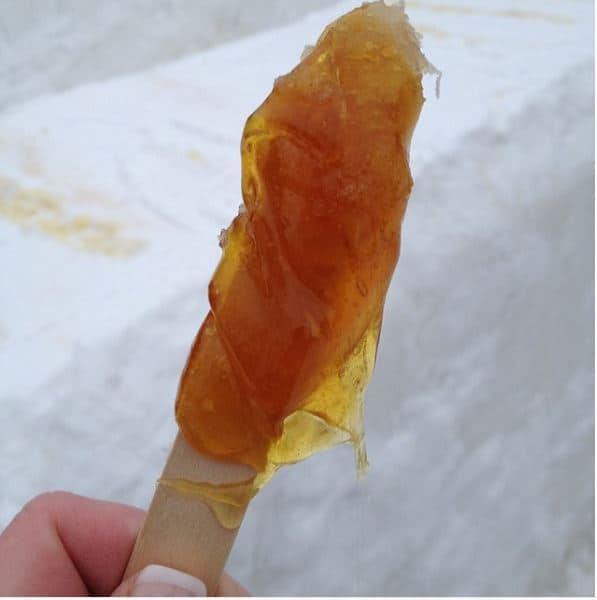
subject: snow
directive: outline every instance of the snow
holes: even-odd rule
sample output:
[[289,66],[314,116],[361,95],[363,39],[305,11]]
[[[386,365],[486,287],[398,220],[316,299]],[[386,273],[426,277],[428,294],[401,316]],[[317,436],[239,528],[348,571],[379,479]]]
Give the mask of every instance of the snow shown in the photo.
[[95,81],[127,73],[260,30],[289,22],[315,8],[331,4],[333,0],[301,0],[295,3],[284,0],[149,0],[105,0],[101,2],[83,3],[76,0],[54,0],[40,3],[34,0],[0,0],[0,80],[4,85],[0,87],[0,109],[45,93],[65,90],[83,82]]
[[[402,256],[388,298],[376,372],[367,393],[367,441],[371,469],[364,481],[356,482],[350,448],[338,448],[280,472],[251,504],[228,567],[255,594],[502,595],[593,594],[594,203],[592,5],[589,1],[512,1],[485,0],[458,6],[423,0],[406,4],[412,21],[424,34],[425,53],[443,72],[441,99],[435,100],[433,78],[426,81],[428,98],[411,149],[415,186],[404,224]],[[355,5],[346,1],[279,27],[125,77],[84,85],[59,95],[42,97],[0,113],[0,397],[4,435],[0,460],[0,527],[34,494],[56,488],[141,505],[147,504],[175,433],[172,404],[185,355],[207,308],[206,285],[220,254],[216,236],[235,214],[240,200],[239,139],[244,119],[266,96],[276,75],[288,71],[328,21]]]

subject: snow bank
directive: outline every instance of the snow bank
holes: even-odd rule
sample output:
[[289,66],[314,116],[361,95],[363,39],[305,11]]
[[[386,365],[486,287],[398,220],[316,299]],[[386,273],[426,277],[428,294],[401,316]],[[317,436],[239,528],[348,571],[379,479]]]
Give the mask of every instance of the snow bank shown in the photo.
[[295,3],[284,0],[150,0],[103,0],[99,2],[80,2],[76,0],[55,0],[51,2],[29,2],[21,0],[3,0],[0,12],[0,91],[0,109],[38,95],[68,89],[85,82],[100,80],[137,70],[264,29],[287,23],[311,10],[331,4],[333,0],[301,0]]
[[[411,20],[425,33],[424,50],[444,73],[441,100],[433,98],[433,80],[411,151],[416,185],[405,220],[402,257],[389,294],[377,368],[367,395],[367,432],[371,470],[364,482],[355,482],[350,448],[339,448],[282,471],[252,503],[228,566],[255,594],[426,594],[457,595],[592,594],[593,584],[593,370],[594,240],[592,3],[529,1],[524,5],[486,0],[470,7],[410,1]],[[185,355],[207,307],[206,285],[219,255],[217,237],[240,203],[238,142],[244,119],[266,95],[275,76],[288,70],[328,21],[353,5],[345,2],[286,26],[118,80],[84,86],[59,96],[43,98],[0,115],[0,394],[2,431],[0,524],[4,524],[33,493],[53,488],[146,505],[174,435],[172,403]]]

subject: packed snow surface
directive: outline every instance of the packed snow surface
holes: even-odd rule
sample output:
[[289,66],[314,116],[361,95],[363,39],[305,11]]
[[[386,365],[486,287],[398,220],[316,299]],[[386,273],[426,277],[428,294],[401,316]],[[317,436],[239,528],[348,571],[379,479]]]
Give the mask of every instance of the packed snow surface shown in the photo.
[[84,2],[77,0],[56,0],[41,2],[37,0],[0,0],[0,109],[41,94],[69,89],[78,83],[95,81],[123,74],[208,47],[236,37],[289,22],[314,8],[332,4],[333,0],[164,0],[107,0]]
[[[388,296],[377,367],[367,394],[366,429],[371,470],[365,480],[356,482],[350,449],[343,446],[281,471],[252,503],[228,567],[254,594],[301,595],[458,595],[593,594],[594,424],[594,206],[592,2],[488,0],[454,4],[412,0],[407,7],[413,23],[423,33],[425,54],[443,73],[440,100],[434,98],[434,80],[427,79],[427,101],[410,150],[415,184],[404,224],[402,256]],[[216,237],[236,213],[240,200],[240,135],[245,118],[266,97],[276,76],[289,70],[330,20],[356,5],[344,1],[284,26],[121,78],[82,86],[59,95],[42,97],[0,113],[0,389],[2,441],[0,460],[0,526],[4,526],[27,499],[43,490],[58,489],[147,506],[175,433],[173,398],[188,349],[207,309],[206,287],[220,254]]]

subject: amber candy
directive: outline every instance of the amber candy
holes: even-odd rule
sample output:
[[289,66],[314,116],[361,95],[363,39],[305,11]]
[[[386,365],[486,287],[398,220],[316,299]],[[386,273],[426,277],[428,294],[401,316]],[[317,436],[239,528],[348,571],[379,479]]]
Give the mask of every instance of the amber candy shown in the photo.
[[362,394],[373,369],[386,292],[399,255],[401,223],[412,184],[408,161],[410,139],[423,103],[421,76],[429,67],[402,7],[377,2],[359,7],[331,24],[294,70],[276,80],[272,93],[247,121],[242,138],[242,191],[244,206],[222,237],[223,255],[209,286],[210,310],[195,340],[181,381],[175,412],[184,439],[199,452],[215,459],[249,465],[258,473],[252,487],[257,490],[280,465],[296,462],[321,449],[346,440],[355,444],[359,469],[366,468],[362,423]]

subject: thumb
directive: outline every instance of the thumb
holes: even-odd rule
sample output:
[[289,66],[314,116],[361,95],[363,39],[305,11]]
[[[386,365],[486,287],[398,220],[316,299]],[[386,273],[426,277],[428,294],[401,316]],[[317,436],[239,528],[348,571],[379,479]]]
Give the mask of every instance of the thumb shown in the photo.
[[146,596],[150,597],[161,596],[206,596],[206,587],[202,581],[188,574],[160,565],[150,565],[120,584],[111,596]]

